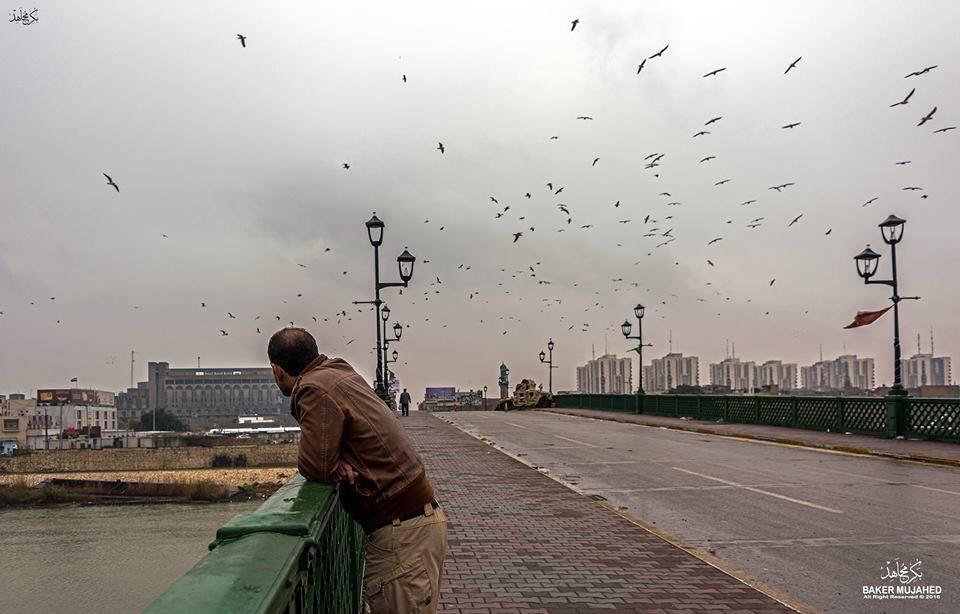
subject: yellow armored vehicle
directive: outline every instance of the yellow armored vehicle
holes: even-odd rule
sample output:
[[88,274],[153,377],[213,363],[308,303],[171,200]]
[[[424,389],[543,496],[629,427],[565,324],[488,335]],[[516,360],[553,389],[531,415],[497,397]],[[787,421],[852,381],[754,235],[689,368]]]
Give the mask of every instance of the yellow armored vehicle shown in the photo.
[[538,408],[544,408],[555,407],[556,403],[552,395],[539,389],[533,380],[523,379],[516,387],[513,396],[503,400],[496,407],[496,411],[505,411]]

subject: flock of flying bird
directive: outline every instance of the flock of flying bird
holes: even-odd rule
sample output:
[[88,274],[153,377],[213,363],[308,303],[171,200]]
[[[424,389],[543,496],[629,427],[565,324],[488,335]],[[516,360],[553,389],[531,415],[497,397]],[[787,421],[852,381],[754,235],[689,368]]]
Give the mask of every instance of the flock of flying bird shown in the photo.
[[[511,243],[516,244],[538,228],[526,215],[520,215],[522,208],[503,203],[496,195],[490,195],[486,206],[494,206],[491,217],[494,222],[509,221],[524,222],[522,229],[510,229]],[[643,231],[638,237],[656,239],[655,247],[650,248],[649,256],[654,249],[665,248],[677,240],[672,224],[676,215],[665,215],[659,220],[647,213],[642,219]],[[574,206],[567,202],[556,202],[553,207],[559,215],[557,233],[562,233],[569,230],[588,231],[598,223],[590,211],[583,214],[586,223],[574,223]],[[515,280],[527,278],[536,280],[538,286],[550,286],[553,282],[543,277],[541,261],[532,264],[513,268],[501,267],[498,272]],[[355,313],[364,313],[368,310],[352,307],[348,309],[340,308],[325,317],[311,316],[313,324],[332,323],[341,326],[353,320]],[[659,178],[660,168],[666,163],[667,153],[658,151],[647,154],[642,161],[642,169]],[[659,50],[641,59],[636,68],[636,75],[640,77],[650,61],[666,61],[669,57],[670,44],[665,44]],[[725,117],[719,115],[710,118],[692,134],[692,139],[703,139],[711,134]],[[441,293],[444,284],[439,275],[431,275],[431,280],[420,299],[427,303]],[[571,331],[578,327],[583,332],[590,332],[591,322],[580,320],[591,319],[586,316],[575,318],[565,314],[560,317]],[[560,200],[566,186],[552,181],[545,181],[546,197],[556,201]],[[542,312],[563,305],[563,299],[541,296],[538,312]],[[517,316],[501,315],[496,318],[502,322],[500,334],[507,335],[509,323],[520,324],[521,320]],[[684,204],[666,191],[658,194],[665,206],[678,207]],[[583,310],[584,312],[603,310],[602,293],[594,290],[595,300]],[[938,108],[935,106],[919,118],[918,127],[922,127],[935,119]],[[794,180],[768,186],[768,190],[779,194],[796,185]],[[936,69],[936,64],[907,74],[904,78],[913,80],[924,76]],[[702,78],[720,78],[729,69],[726,65],[703,73]],[[915,86],[902,99],[890,104],[890,108],[908,106],[916,90]],[[783,76],[800,69],[802,56],[798,56],[787,65]],[[766,216],[756,216],[745,227],[749,229],[759,228],[767,221]],[[107,187],[120,194],[120,188],[110,174],[103,172]],[[803,121],[791,121],[781,126],[781,130],[795,130],[803,125]],[[804,213],[798,213],[786,224],[786,228],[792,228],[804,218]],[[709,153],[699,159],[698,165],[708,165],[718,157]],[[279,315],[272,315],[269,319],[281,324],[299,325]],[[256,334],[263,334],[258,313],[251,321]],[[932,131],[936,134],[946,133],[957,129],[953,125],[938,127]],[[625,282],[622,277],[612,279],[614,293],[627,288],[617,285]],[[481,296],[481,289],[472,289],[464,297],[469,301]],[[446,156],[449,146],[438,139],[436,151]],[[712,246],[724,240],[725,236],[716,236],[708,241],[704,247]],[[462,262],[457,268],[458,274],[466,274],[472,267]],[[232,309],[224,315],[227,323],[239,319]],[[634,223],[634,219],[628,214],[616,222],[624,225]],[[595,118],[590,115],[577,115],[575,121],[590,122]],[[504,279],[496,283],[507,296],[512,292],[504,286],[508,280]],[[731,178],[721,178],[713,184],[719,188],[731,182]],[[756,204],[759,200],[755,198],[738,203],[742,208]],[[246,35],[237,34],[241,47],[248,50]],[[230,329],[225,325],[217,330],[222,337],[230,336]],[[716,255],[705,259],[707,267],[716,267]],[[575,32],[581,23],[579,19],[570,21],[570,31]],[[593,156],[589,166],[594,169],[601,161],[601,156]],[[904,186],[903,191],[922,192],[921,186]],[[609,205],[614,209],[627,208],[619,199]],[[522,199],[534,199],[534,191],[524,191]],[[349,171],[353,163],[345,161],[340,165],[344,171]],[[860,205],[865,207],[878,200],[880,196],[875,196]],[[728,301],[732,299],[714,288],[714,293]],[[408,82],[407,74],[403,73],[400,78],[405,87]],[[631,288],[640,289],[640,282],[631,282]],[[207,309],[207,301],[200,301],[200,309]],[[895,162],[901,166],[910,164],[910,160]],[[560,135],[549,135],[549,140],[557,141]],[[344,337],[345,347],[355,341]],[[658,300],[659,306],[667,306],[667,300]],[[421,260],[422,265],[430,265],[430,259]],[[363,317],[362,325],[368,326],[368,317]],[[296,263],[299,268],[309,268],[306,264]],[[429,323],[431,319],[428,313],[423,321]],[[833,229],[829,227],[824,235],[830,235]],[[768,285],[773,286],[776,278],[769,280]],[[607,320],[619,321],[615,315]],[[349,271],[343,271],[339,275],[346,276]],[[708,300],[701,297],[697,301],[704,302]],[[303,298],[303,293],[298,293],[297,298]],[[323,253],[332,251],[328,246]],[[573,283],[572,287],[578,287],[580,283]],[[165,239],[170,238],[165,234],[160,235]],[[609,330],[615,325],[607,324]],[[733,224],[732,219],[725,224]],[[445,329],[446,323],[439,326]],[[417,298],[411,300],[415,305]],[[919,196],[925,199],[927,194]],[[446,226],[440,226],[442,232]]]

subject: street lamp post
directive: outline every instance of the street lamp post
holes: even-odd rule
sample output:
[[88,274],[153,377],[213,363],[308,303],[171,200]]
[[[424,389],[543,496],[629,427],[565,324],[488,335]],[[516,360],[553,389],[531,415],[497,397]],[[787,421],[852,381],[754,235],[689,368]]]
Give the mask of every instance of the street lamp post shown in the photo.
[[407,287],[412,276],[416,258],[406,249],[397,259],[401,282],[380,282],[379,249],[383,242],[384,223],[374,214],[365,224],[370,242],[374,249],[374,285],[375,293],[373,301],[354,301],[354,304],[373,304],[375,308],[376,345],[377,361],[375,380],[375,389],[380,397],[386,401],[386,383],[384,379],[384,367],[383,340],[381,332],[381,309],[382,301],[380,297],[381,290],[392,287]]
[[893,292],[891,299],[894,311],[894,382],[889,394],[896,396],[906,396],[906,391],[902,385],[901,372],[901,357],[899,319],[899,302],[903,300],[916,300],[921,297],[900,297],[898,289],[898,281],[896,257],[896,246],[902,239],[905,224],[905,220],[891,214],[879,226],[883,240],[891,248],[891,279],[887,280],[872,279],[876,273],[881,255],[873,251],[869,245],[859,254],[854,258],[859,276],[863,279],[865,284],[879,284],[891,286]]
[[634,349],[638,352],[639,374],[637,394],[644,395],[643,385],[642,364],[642,347],[652,347],[652,344],[644,344],[642,338],[642,321],[645,311],[645,307],[641,304],[637,304],[634,309],[634,313],[638,321],[638,336],[631,336],[632,326],[628,319],[620,327],[625,338],[629,340],[638,340],[638,347]]
[[549,380],[548,389],[549,393],[552,394],[552,370],[558,368],[553,362],[552,353],[555,345],[551,338],[548,342],[547,346],[549,353],[549,359],[543,350],[539,354],[540,362],[548,365]]

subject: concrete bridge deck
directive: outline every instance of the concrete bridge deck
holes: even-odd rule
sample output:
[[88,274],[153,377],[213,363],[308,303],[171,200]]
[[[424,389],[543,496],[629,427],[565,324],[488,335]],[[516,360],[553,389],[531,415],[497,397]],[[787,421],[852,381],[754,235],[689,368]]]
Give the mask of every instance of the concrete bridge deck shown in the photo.
[[569,614],[602,610],[620,612],[698,612],[705,611],[759,613],[791,611],[786,606],[668,542],[594,500],[578,494],[540,472],[512,458],[433,415],[421,415],[416,412],[403,420],[426,464],[429,475],[450,518],[449,545],[439,606],[441,612],[465,614],[526,613]]

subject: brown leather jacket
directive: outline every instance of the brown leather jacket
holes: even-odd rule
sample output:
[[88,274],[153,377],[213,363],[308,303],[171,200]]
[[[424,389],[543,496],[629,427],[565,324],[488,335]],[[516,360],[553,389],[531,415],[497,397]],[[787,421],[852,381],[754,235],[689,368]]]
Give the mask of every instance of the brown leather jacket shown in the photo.
[[360,474],[352,488],[343,483],[340,488],[343,504],[350,515],[368,530],[375,528],[423,507],[434,498],[434,492],[426,476],[423,464],[413,447],[406,432],[397,418],[364,380],[345,360],[321,355],[308,365],[298,378],[291,394],[291,412],[301,426],[301,439],[298,458],[298,470],[308,481],[333,482],[340,459],[348,463]]

